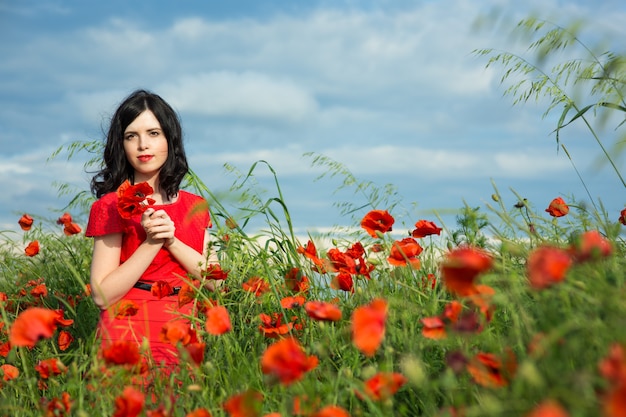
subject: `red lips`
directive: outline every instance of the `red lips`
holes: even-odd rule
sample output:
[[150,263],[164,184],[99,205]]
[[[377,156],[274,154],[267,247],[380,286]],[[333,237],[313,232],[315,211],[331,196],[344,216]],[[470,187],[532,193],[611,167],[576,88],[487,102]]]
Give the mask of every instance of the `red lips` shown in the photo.
[[150,161],[153,157],[152,155],[141,155],[136,158],[142,162],[146,162]]

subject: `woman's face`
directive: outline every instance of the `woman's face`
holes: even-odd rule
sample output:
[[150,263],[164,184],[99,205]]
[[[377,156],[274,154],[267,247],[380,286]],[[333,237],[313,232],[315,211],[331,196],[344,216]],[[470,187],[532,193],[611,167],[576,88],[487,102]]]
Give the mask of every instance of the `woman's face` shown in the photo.
[[135,119],[128,125],[124,132],[123,143],[126,158],[133,168],[135,172],[135,183],[146,181],[154,187],[158,178],[159,171],[166,162],[168,155],[168,142],[161,128],[159,121],[150,110],[145,110]]

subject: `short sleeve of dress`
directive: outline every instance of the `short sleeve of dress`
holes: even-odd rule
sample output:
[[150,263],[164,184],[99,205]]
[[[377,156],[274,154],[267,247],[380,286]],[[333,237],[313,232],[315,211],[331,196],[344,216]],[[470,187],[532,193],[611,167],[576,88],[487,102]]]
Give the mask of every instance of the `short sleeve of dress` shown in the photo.
[[101,236],[114,233],[120,233],[124,231],[124,226],[123,221],[117,209],[117,197],[116,193],[109,193],[93,203],[90,213],[88,222],[85,233],[85,236],[90,237]]

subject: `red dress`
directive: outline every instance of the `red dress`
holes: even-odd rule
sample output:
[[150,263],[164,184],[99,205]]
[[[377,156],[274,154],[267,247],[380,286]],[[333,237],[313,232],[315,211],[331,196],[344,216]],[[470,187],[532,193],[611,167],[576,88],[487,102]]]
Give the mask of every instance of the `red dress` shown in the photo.
[[[190,313],[190,304],[179,308],[177,295],[167,296],[159,299],[148,291],[132,287],[121,300],[133,300],[138,307],[137,315],[115,318],[115,304],[108,309],[102,311],[97,332],[104,346],[115,340],[135,340],[141,346],[145,338],[149,343],[152,356],[156,363],[178,364],[178,356],[176,346],[161,341],[159,336],[163,325],[170,320]],[[123,233],[120,264],[126,261],[146,238],[146,233],[140,223],[140,214],[127,220],[120,216],[117,209],[117,194],[113,192],[105,195],[93,204],[85,234],[90,237],[101,236],[114,233]],[[179,240],[199,252],[203,252],[205,232],[211,224],[206,202],[203,198],[185,191],[180,190],[177,201],[171,204],[150,206],[157,210],[165,210],[176,226],[175,235]],[[166,248],[161,248],[154,260],[140,278],[142,282],[151,283],[162,280],[167,282],[173,287],[181,286],[188,275],[186,271]]]

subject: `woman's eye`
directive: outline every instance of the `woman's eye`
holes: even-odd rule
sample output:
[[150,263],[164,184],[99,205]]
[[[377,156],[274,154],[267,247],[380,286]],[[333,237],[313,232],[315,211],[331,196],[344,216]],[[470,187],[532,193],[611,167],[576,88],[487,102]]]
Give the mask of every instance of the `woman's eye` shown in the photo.
[[150,134],[151,136],[155,137],[160,135],[160,132],[158,131],[151,131]]
[[126,140],[130,140],[133,139],[134,135],[135,134],[128,134],[124,136],[125,141]]

